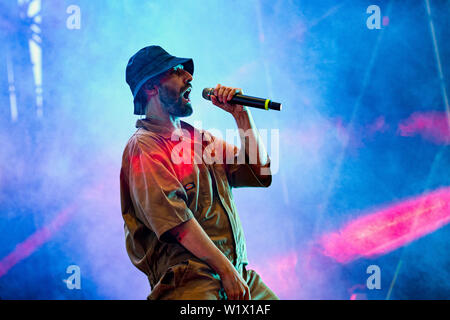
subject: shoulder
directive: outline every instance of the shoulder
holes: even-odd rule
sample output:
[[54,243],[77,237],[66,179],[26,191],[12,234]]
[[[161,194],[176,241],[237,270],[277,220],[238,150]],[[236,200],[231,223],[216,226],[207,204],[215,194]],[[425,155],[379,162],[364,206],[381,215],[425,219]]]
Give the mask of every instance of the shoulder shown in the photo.
[[123,156],[124,158],[128,156],[137,154],[141,153],[145,153],[151,155],[161,154],[166,152],[166,143],[165,138],[153,132],[140,128],[138,128],[134,134],[130,138],[127,143],[125,147]]
[[181,121],[181,128],[184,130],[188,131],[193,140],[199,139],[201,141],[209,141],[209,142],[213,141],[217,139],[212,133],[206,130],[196,128],[187,122]]

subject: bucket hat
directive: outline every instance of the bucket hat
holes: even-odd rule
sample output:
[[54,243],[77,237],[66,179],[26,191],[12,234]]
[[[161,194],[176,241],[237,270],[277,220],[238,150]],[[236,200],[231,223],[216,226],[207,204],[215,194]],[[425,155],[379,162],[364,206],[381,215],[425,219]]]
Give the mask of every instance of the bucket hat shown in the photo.
[[148,46],[140,50],[129,59],[126,69],[126,81],[129,86],[133,96],[134,102],[134,114],[141,115],[145,113],[144,109],[135,99],[142,86],[150,79],[163,73],[180,64],[184,66],[182,67],[193,76],[194,68],[193,60],[190,58],[182,58],[173,56],[159,46]]

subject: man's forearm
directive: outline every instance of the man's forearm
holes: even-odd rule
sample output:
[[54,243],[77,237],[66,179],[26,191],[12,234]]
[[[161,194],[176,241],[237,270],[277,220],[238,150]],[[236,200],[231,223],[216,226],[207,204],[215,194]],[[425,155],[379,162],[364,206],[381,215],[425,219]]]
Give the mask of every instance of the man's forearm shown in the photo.
[[192,218],[169,231],[176,238],[179,243],[196,256],[204,261],[214,269],[219,274],[223,288],[224,288],[228,299],[235,300],[250,299],[251,297],[248,285],[232,264],[218,248],[214,244],[199,224],[195,218]]
[[215,245],[194,217],[169,231],[176,239],[176,240],[194,255],[204,261],[214,269],[219,274],[224,272],[227,267],[229,267],[230,262],[224,255]]
[[241,152],[245,152],[249,155],[250,163],[262,166],[266,165],[268,160],[268,156],[264,145],[261,140],[259,133],[254,123],[250,110],[245,109],[245,111],[237,113],[234,117],[236,122],[239,130],[241,142]]

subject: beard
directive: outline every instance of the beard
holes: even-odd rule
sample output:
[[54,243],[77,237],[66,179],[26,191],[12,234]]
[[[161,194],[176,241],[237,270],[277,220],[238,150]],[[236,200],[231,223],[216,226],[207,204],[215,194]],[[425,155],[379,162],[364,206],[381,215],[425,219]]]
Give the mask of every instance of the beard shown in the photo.
[[185,117],[189,116],[193,113],[193,109],[190,102],[184,103],[181,94],[170,88],[165,87],[161,85],[159,95],[162,106],[169,114],[175,117]]

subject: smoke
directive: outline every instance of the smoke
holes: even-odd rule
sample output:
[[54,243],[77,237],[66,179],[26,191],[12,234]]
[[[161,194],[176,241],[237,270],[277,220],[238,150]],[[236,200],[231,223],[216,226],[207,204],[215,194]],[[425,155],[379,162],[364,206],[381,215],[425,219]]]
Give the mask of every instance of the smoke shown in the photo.
[[[364,256],[349,262],[337,261],[323,254],[320,239],[379,208],[449,185],[448,127],[435,70],[434,56],[424,9],[421,5],[393,3],[388,11],[388,1],[377,1],[384,17],[389,15],[389,25],[382,30],[369,30],[366,26],[366,5],[345,1],[337,4],[333,1],[211,1],[206,5],[194,2],[140,1],[78,1],[43,2],[42,27],[44,118],[37,121],[33,107],[19,103],[18,123],[13,123],[6,107],[1,111],[0,144],[1,262],[34,235],[43,235],[26,257],[11,266],[0,279],[1,298],[60,299],[144,299],[150,290],[146,276],[133,267],[126,253],[119,193],[119,174],[123,148],[135,129],[131,93],[125,82],[125,67],[129,58],[142,47],[153,44],[160,45],[173,55],[193,58],[195,65],[192,97],[193,115],[185,120],[192,124],[200,120],[206,130],[217,129],[224,133],[236,127],[233,118],[201,98],[201,89],[219,84],[243,88],[246,94],[268,98],[284,103],[282,112],[251,110],[258,129],[279,129],[279,145],[267,145],[270,156],[279,149],[279,169],[270,188],[236,189],[233,193],[246,236],[250,265],[282,299],[347,299],[358,292],[369,298],[385,298],[397,271],[390,297],[396,299],[444,297],[448,290],[448,226],[417,238],[408,244],[376,257]],[[449,9],[442,4],[432,4],[445,74],[450,74],[445,60],[450,54],[446,39],[445,20]],[[371,264],[379,265],[382,272],[382,290],[370,292],[366,287],[366,267]],[[79,265],[82,290],[68,290],[63,280],[69,277],[65,269],[70,265]],[[66,26],[68,5],[78,5],[81,11],[81,29],[68,30]],[[66,208],[74,208],[64,220],[57,219]],[[364,78],[373,55],[373,67],[364,85]],[[9,106],[9,96],[1,93],[2,105]],[[15,74],[17,81],[28,78],[18,70]],[[2,78],[0,84],[5,91],[9,84]],[[383,35],[377,50],[376,44],[382,31]],[[57,228],[46,228],[58,220]],[[408,139],[416,134],[424,139]],[[7,74],[3,64],[0,73]]]
[[401,136],[408,137],[419,135],[424,139],[439,145],[448,145],[450,142],[450,121],[445,112],[435,112],[432,111],[428,112],[416,112],[399,124],[398,131]]

